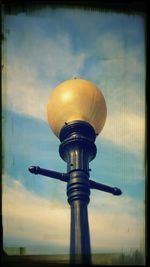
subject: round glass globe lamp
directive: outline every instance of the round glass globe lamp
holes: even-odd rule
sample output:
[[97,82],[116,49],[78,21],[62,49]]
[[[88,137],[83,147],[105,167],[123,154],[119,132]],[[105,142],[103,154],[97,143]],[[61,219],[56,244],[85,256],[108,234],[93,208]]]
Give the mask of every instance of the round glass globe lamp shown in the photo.
[[66,124],[70,122],[79,120],[87,122],[92,125],[97,135],[99,134],[104,126],[106,120],[107,112],[105,100],[102,92],[98,89],[96,85],[91,82],[87,80],[77,79],[73,79],[71,80],[67,80],[58,85],[52,92],[49,98],[47,110],[48,117],[48,121],[49,125],[56,136],[59,137],[60,129]]

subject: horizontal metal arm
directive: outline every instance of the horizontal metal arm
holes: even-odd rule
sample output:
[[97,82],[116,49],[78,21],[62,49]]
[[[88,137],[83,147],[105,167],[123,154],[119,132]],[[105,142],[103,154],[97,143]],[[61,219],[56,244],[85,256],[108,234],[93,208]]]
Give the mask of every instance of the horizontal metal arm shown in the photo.
[[[70,181],[69,180],[69,175],[64,173],[56,172],[54,171],[41,168],[38,166],[30,166],[28,170],[32,173],[36,175],[39,174],[56,179],[66,182]],[[122,193],[122,192],[119,188],[115,187],[110,187],[110,186],[95,182],[96,181],[90,180],[89,179],[90,187],[91,189],[95,189],[106,192],[111,193],[114,195],[121,195]]]
[[90,188],[93,189],[95,189],[110,193],[112,193],[114,195],[121,195],[122,193],[122,192],[119,188],[115,187],[110,187],[110,186],[95,182],[96,181],[90,180],[89,179],[90,184]]
[[32,173],[36,175],[39,174],[49,177],[50,177],[63,181],[67,182],[69,179],[68,175],[64,173],[56,172],[54,171],[41,168],[38,166],[30,166],[28,170]]

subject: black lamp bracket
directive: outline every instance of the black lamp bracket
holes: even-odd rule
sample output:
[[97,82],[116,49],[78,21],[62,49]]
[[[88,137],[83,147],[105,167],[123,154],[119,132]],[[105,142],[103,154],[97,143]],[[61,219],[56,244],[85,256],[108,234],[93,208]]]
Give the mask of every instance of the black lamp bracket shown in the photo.
[[[45,176],[59,180],[66,182],[68,182],[70,178],[69,174],[58,172],[41,168],[38,166],[31,166],[30,168],[29,166],[29,171],[34,174],[37,175],[39,174]],[[89,181],[90,189],[95,189],[109,193],[113,193],[111,194],[118,196],[122,194],[122,192],[119,188],[115,187],[110,187],[110,186],[95,182],[96,181],[90,180]]]

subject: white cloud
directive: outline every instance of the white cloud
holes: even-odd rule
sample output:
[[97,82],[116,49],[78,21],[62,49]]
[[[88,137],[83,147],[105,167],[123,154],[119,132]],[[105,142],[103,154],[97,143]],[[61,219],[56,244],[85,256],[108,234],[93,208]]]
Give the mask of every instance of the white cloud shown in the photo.
[[[68,247],[69,245],[70,209],[68,204],[63,204],[59,202],[50,202],[42,197],[35,195],[24,188],[19,181],[15,180],[12,187],[6,187],[3,191],[3,220],[4,240],[9,237],[16,239],[26,239],[32,244],[34,243],[43,245],[47,244],[60,245]],[[143,205],[135,200],[125,197],[117,198],[109,196],[109,197],[101,195],[101,200],[99,201],[100,196],[97,194],[93,194],[91,201],[91,205],[89,205],[89,218],[91,234],[91,238],[93,251],[101,251],[101,249],[117,251],[121,249],[125,250],[139,248],[143,245],[144,235],[144,217],[143,219],[144,209]]]
[[46,88],[40,88],[36,80],[35,75],[35,74],[32,68],[25,66],[22,64],[14,61],[13,64],[14,68],[13,71],[10,65],[8,68],[8,75],[7,88],[5,88],[3,105],[7,107],[6,108],[18,113],[30,116],[44,120],[46,120],[47,116],[46,111],[48,95],[49,92],[44,89]]
[[133,113],[125,111],[123,112],[110,115],[107,118],[106,123],[102,132],[99,138],[103,138],[107,140],[112,141],[114,144],[119,145],[129,150],[134,153],[143,153],[144,155],[145,139],[145,122],[144,118],[137,115]]
[[90,206],[89,209],[89,218],[91,234],[91,240],[93,244],[93,250],[98,251],[98,250],[107,248],[108,250],[119,251],[129,251],[132,249],[144,249],[144,241],[145,235],[144,231],[145,227],[144,205],[141,201],[132,199],[132,198],[124,196],[116,197],[100,192],[96,193],[96,192],[92,195],[91,202],[91,207],[92,211],[90,213]]
[[138,222],[137,219],[127,214],[112,214],[111,212],[107,211],[106,213],[102,213],[94,212],[90,214],[89,218],[91,233],[91,240],[93,244],[93,249],[97,250],[106,249],[114,251],[130,251],[133,249],[143,249],[144,233],[144,226],[142,222]]
[[[37,36],[35,36],[35,40],[28,44],[27,39],[21,51],[25,54],[23,57],[18,54],[11,54],[8,62],[4,62],[6,67],[3,79],[3,104],[9,109],[18,113],[24,114],[45,120],[47,121],[47,106],[48,98],[52,89],[60,82],[65,79],[69,79],[79,75],[80,68],[83,66],[86,55],[82,52],[75,54],[72,51],[70,45],[70,41],[67,35],[56,35],[55,38],[51,39],[45,37],[45,40],[41,37],[40,39],[37,33]],[[38,46],[35,45],[38,38]],[[30,40],[30,36],[28,36],[28,40]],[[9,54],[8,52],[7,58]]]
[[13,187],[9,187],[5,188],[3,195],[3,223],[4,239],[10,237],[16,239],[26,239],[29,241],[29,245],[33,243],[41,244],[50,244],[68,246],[69,238],[69,208],[66,202],[66,205],[59,202],[57,203],[52,203],[49,201],[28,191],[16,180],[13,185]]
[[[97,39],[95,43],[95,47],[94,51],[100,56],[102,60],[115,60],[122,59],[124,58],[124,54],[123,39],[123,35],[120,31],[120,34],[116,35],[114,33],[108,32],[106,32],[102,35],[97,37]],[[121,35],[121,39],[120,36],[117,35]]]

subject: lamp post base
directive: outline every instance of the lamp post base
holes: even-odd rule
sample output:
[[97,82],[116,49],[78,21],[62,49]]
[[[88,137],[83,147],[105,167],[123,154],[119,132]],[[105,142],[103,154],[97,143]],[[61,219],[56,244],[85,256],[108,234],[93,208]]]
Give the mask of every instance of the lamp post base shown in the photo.
[[88,218],[87,205],[86,203],[79,200],[77,200],[72,202],[71,207],[71,223],[70,244],[70,263],[77,264],[91,264],[91,255],[90,240],[89,229]]

